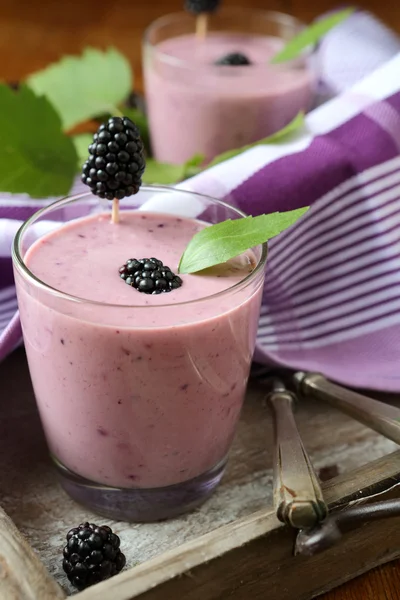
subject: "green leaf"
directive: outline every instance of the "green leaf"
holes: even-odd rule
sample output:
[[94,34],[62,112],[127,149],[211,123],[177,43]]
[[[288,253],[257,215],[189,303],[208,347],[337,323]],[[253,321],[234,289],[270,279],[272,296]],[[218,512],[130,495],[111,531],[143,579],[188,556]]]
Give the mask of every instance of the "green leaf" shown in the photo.
[[279,143],[285,140],[290,135],[297,130],[303,127],[305,123],[304,113],[300,111],[290,123],[280,130],[271,135],[256,142],[237,149],[230,150],[223,153],[214,158],[207,166],[210,167],[241,154],[245,151],[257,146]]
[[77,154],[72,140],[62,132],[61,119],[47,98],[36,96],[28,87],[22,86],[18,92],[14,92],[7,86],[0,83],[0,190],[11,193],[26,193],[35,198],[66,195],[70,191],[76,172]]
[[77,134],[71,138],[74,144],[77,154],[78,158],[77,165],[78,171],[80,171],[84,162],[87,160],[89,154],[88,149],[89,145],[93,142],[93,134],[83,133],[85,134]]
[[272,64],[276,64],[295,59],[302,53],[305,48],[316,43],[333,28],[349,17],[354,12],[355,8],[347,8],[347,9],[333,13],[322,19],[315,22],[308,27],[304,29],[296,36],[289,41],[282,50],[277,53],[270,61]]
[[127,59],[115,49],[110,48],[104,52],[93,48],[87,48],[80,57],[66,56],[56,63],[30,76],[27,80],[28,86],[36,93],[47,97],[61,116],[63,127],[66,131],[82,122],[108,112],[112,112],[113,108],[125,100],[132,88],[132,74],[130,65]]
[[191,177],[200,173],[203,169],[202,165],[204,165],[205,160],[205,156],[201,153],[196,154],[184,164],[184,175],[183,179]]
[[143,181],[148,184],[171,185],[180,181],[183,179],[184,171],[184,165],[174,165],[172,164],[159,162],[151,158],[146,158],[146,168],[143,177]]
[[274,237],[297,221],[308,209],[307,207],[282,213],[275,213],[253,217],[247,217],[235,220],[229,220],[206,227],[194,235],[183,254],[180,261],[179,268],[179,273],[194,273],[225,262],[230,259],[235,257],[249,249],[265,242]]
[[187,168],[197,167],[205,161],[205,156],[202,154],[198,153],[191,157],[185,164]]
[[143,177],[143,181],[148,184],[171,185],[182,181],[187,178],[199,173],[202,169],[198,166],[204,161],[204,156],[199,154],[193,157],[185,163],[181,165],[159,162],[151,158],[146,159],[146,169]]
[[215,165],[234,157],[251,148],[262,145],[279,143],[283,141],[297,130],[303,127],[305,123],[304,113],[300,112],[291,122],[282,129],[261,140],[238,149],[229,150],[217,156],[209,164],[204,165],[205,156],[201,154],[196,154],[183,165],[176,165],[168,163],[161,163],[153,159],[148,159],[146,163],[146,169],[143,179],[146,183],[150,184],[159,183],[157,184],[171,185],[198,174],[204,169]]

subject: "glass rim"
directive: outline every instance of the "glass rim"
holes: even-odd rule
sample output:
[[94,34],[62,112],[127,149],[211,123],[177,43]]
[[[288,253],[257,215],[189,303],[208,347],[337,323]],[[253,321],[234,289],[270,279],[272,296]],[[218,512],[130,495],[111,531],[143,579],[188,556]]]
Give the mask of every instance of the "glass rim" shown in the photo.
[[[147,310],[190,305],[224,296],[246,286],[261,273],[266,262],[268,251],[268,246],[267,242],[258,245],[262,250],[256,266],[248,275],[233,285],[216,293],[181,302],[174,302],[150,305],[127,304],[118,304],[96,301],[66,293],[46,283],[32,273],[26,264],[20,250],[22,238],[30,226],[34,224],[40,217],[53,210],[88,197],[97,198],[90,192],[84,192],[75,195],[62,197],[37,211],[22,223],[15,235],[12,245],[12,259],[14,266],[22,276],[38,288],[56,297],[79,304],[98,306],[108,309],[142,309]],[[240,217],[245,217],[249,215],[225,202],[203,194],[183,189],[178,189],[160,185],[141,186],[140,190],[147,191],[175,192],[192,195],[233,211]],[[60,222],[60,228],[65,223]]]
[[[157,44],[154,44],[150,39],[151,34],[159,28],[174,22],[193,19],[193,23],[195,23],[195,16],[185,11],[179,11],[158,17],[146,28],[143,37],[143,43],[144,47],[150,47],[157,53],[157,57],[164,62],[179,67],[194,68],[190,58],[186,59],[178,58],[157,49]],[[251,14],[269,22],[281,23],[283,25],[289,25],[300,30],[306,27],[306,24],[295,16],[279,11],[267,10],[237,6],[231,7],[223,7],[219,9],[217,14],[223,16],[238,16],[246,14]],[[299,56],[295,59],[289,60],[282,63],[270,64],[266,63],[270,68],[277,69],[283,69],[297,63]],[[264,65],[257,64],[245,65],[245,67],[248,71],[262,67]],[[310,56],[315,53],[315,45],[308,50],[305,50],[303,57]],[[216,69],[222,69],[219,65],[211,64],[206,66]],[[229,65],[224,65],[224,69],[229,68]],[[239,69],[236,66],[231,68]]]

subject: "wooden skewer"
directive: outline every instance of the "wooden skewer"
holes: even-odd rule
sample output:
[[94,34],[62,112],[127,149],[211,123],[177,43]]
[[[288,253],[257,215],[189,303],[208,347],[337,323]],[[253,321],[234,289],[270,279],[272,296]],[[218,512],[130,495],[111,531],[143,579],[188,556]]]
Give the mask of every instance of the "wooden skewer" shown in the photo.
[[203,40],[206,38],[208,26],[208,13],[204,12],[201,12],[196,18],[196,36],[198,40]]
[[111,221],[113,224],[117,224],[119,221],[119,200],[116,198],[113,199],[112,210]]

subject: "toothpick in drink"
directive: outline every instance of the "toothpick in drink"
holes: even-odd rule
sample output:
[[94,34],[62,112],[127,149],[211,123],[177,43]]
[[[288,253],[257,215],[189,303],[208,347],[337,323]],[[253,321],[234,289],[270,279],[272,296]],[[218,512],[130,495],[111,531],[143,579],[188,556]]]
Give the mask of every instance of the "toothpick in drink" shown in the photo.
[[114,198],[112,204],[112,208],[111,221],[113,224],[117,224],[119,221],[119,200],[116,198]]
[[196,35],[197,39],[202,40],[206,39],[207,34],[208,26],[208,13],[206,12],[202,12],[197,15],[196,20]]

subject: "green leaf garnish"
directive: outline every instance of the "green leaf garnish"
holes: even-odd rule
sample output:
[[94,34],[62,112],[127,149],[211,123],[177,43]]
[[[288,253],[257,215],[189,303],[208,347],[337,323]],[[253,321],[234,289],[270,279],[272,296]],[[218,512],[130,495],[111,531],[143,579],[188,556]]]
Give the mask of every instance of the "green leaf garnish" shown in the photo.
[[83,163],[87,160],[88,156],[88,149],[89,145],[93,142],[93,134],[84,133],[82,134],[77,134],[71,138],[74,144],[77,154],[78,158],[77,167],[79,173],[82,169]]
[[12,193],[27,193],[33,198],[66,195],[70,190],[76,173],[77,161],[77,154],[72,140],[63,133],[60,117],[47,98],[36,96],[34,92],[24,85],[16,93],[7,86],[0,84],[0,165],[0,191]]
[[301,31],[300,33],[289,41],[282,50],[277,53],[270,61],[272,64],[276,64],[295,59],[309,46],[314,45],[333,28],[349,17],[354,12],[355,8],[349,8],[330,15],[323,19],[317,21]]
[[205,156],[199,154],[195,155],[185,163],[181,165],[177,165],[159,162],[154,159],[147,159],[146,166],[146,170],[143,176],[143,181],[148,184],[154,184],[171,185],[198,174],[204,169],[218,164],[239,155],[245,151],[257,146],[280,143],[296,131],[304,127],[305,122],[304,113],[300,111],[290,123],[280,130],[271,135],[256,142],[237,149],[230,150],[223,153],[214,158],[209,164],[204,165]]
[[146,158],[146,168],[142,178],[144,183],[149,184],[171,185],[182,180],[184,176],[184,165],[176,165],[168,163],[163,163],[151,158]]
[[303,127],[305,122],[304,113],[300,111],[290,123],[280,130],[252,144],[247,145],[240,148],[227,151],[214,158],[207,166],[210,167],[225,161],[239,155],[245,151],[258,146],[278,143],[284,140],[284,139],[295,131]]
[[184,168],[185,166],[184,173],[184,178],[188,178],[198,174],[203,170],[202,165],[204,165],[205,159],[205,155],[198,153],[193,156],[185,163]]
[[132,88],[132,74],[129,62],[122,54],[112,47],[104,52],[93,48],[87,48],[80,57],[66,56],[56,63],[30,76],[27,80],[27,84],[37,95],[44,95],[48,98],[60,115],[64,129],[68,130],[82,122],[111,111],[126,99]]
[[247,217],[234,220],[229,220],[206,227],[194,235],[184,252],[180,260],[178,272],[183,274],[197,272],[222,263],[239,255],[247,250],[265,242],[274,237],[297,221],[309,208],[305,207],[291,211],[261,215],[256,217]]
[[201,155],[196,155],[185,163],[180,165],[159,162],[149,157],[146,161],[146,169],[143,176],[143,181],[148,184],[172,185],[190,177],[200,172],[201,170],[198,165],[199,165],[204,161],[204,157]]

